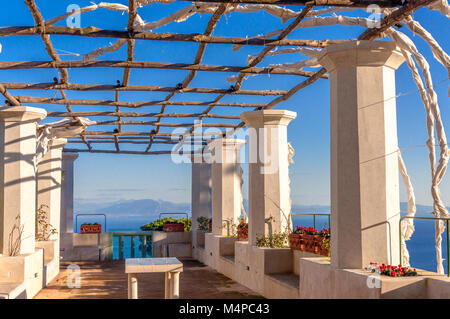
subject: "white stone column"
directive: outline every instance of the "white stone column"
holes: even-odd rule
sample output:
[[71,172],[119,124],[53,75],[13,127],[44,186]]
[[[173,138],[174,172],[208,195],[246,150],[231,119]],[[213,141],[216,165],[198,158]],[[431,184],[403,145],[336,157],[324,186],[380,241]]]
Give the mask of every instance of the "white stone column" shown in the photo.
[[1,108],[0,113],[0,254],[7,256],[11,254],[9,246],[10,237],[14,243],[18,238],[18,231],[11,237],[14,225],[18,222],[17,218],[20,217],[20,222],[23,232],[21,237],[19,254],[29,254],[35,252],[35,223],[36,201],[36,179],[34,163],[36,152],[36,124],[47,115],[44,109],[29,107],[16,106]]
[[61,214],[60,229],[61,233],[73,233],[73,218],[74,210],[73,212],[74,198],[74,162],[78,157],[78,153],[63,152],[62,157],[62,169],[63,177],[61,191]]
[[241,118],[246,124],[249,130],[249,220],[249,242],[254,246],[258,236],[284,232],[288,224],[290,211],[288,154],[287,125],[296,118],[297,113],[285,110],[261,110],[259,111],[245,112],[241,114]]
[[245,140],[235,139],[221,139],[212,140],[212,142],[207,145],[211,151],[212,165],[211,173],[212,179],[212,232],[214,235],[223,236],[231,235],[232,227],[232,223],[237,224],[241,211],[242,193],[241,189],[240,160],[240,149],[246,142]]
[[332,214],[331,229],[331,249],[332,265],[337,268],[363,268],[371,262],[387,263],[395,265],[399,264],[399,177],[398,173],[396,108],[395,89],[395,70],[405,61],[393,42],[377,41],[353,41],[348,43],[330,46],[324,49],[319,61],[330,73],[331,143],[331,210]]
[[197,155],[193,155],[191,159],[192,163],[191,196],[192,222],[192,230],[196,231],[198,227],[197,218],[202,217],[211,218],[212,214],[211,191],[211,164],[206,162],[201,154]]
[[45,205],[48,207],[42,208],[48,212],[48,222],[58,233],[51,235],[49,239],[52,240],[59,239],[60,233],[61,201],[62,168],[62,151],[67,142],[67,139],[60,138],[49,141],[49,151],[44,156],[38,165],[37,180],[37,201],[38,209],[41,205]]

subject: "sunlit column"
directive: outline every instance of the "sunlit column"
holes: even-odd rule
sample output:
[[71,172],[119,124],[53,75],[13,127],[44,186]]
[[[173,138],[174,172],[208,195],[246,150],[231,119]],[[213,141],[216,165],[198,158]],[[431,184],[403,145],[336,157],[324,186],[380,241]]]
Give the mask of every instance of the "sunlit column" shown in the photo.
[[371,262],[387,263],[397,265],[399,261],[399,183],[397,151],[398,147],[397,136],[395,87],[395,70],[405,61],[393,42],[377,41],[353,41],[343,44],[329,46],[324,49],[319,61],[330,73],[331,145],[331,210],[332,214],[331,229],[331,248],[332,266],[339,268],[363,268]]
[[17,246],[16,253],[21,254],[35,253],[35,222],[36,200],[36,178],[34,161],[36,153],[36,124],[46,116],[46,111],[39,108],[17,106],[0,108],[0,254],[7,256],[12,254]]
[[266,235],[284,232],[288,226],[290,209],[289,174],[287,126],[296,117],[297,113],[285,110],[263,110],[241,113],[241,119],[247,124],[249,135],[249,229],[249,241],[254,246],[258,236]]

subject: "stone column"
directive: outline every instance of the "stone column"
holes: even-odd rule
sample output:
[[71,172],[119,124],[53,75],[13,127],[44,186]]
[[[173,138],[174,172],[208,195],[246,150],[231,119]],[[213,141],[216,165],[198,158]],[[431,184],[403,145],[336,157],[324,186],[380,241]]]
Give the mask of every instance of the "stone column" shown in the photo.
[[78,158],[78,154],[74,153],[64,152],[62,155],[62,167],[63,177],[61,191],[61,214],[60,229],[61,233],[73,233],[73,220],[74,186],[74,161]]
[[377,41],[353,41],[348,43],[330,46],[324,49],[319,61],[330,73],[331,157],[331,210],[332,214],[331,229],[332,239],[331,246],[332,266],[339,268],[363,268],[371,262],[387,263],[395,265],[399,264],[399,180],[398,171],[395,84],[395,70],[405,61],[393,42]]
[[193,231],[197,230],[198,226],[197,218],[202,217],[211,218],[212,214],[211,193],[211,164],[206,162],[201,155],[193,155],[191,160],[192,162],[191,198],[192,220],[192,229]]
[[287,126],[296,117],[297,113],[285,110],[262,110],[258,111],[246,112],[241,114],[241,118],[246,124],[249,130],[249,226],[249,242],[254,246],[258,236],[284,232],[288,225],[290,209],[289,184]]
[[61,138],[49,141],[49,151],[44,156],[38,165],[37,180],[37,201],[38,209],[42,204],[47,207],[42,208],[47,211],[48,222],[51,226],[51,227],[56,229],[57,233],[50,236],[50,240],[59,239],[60,233],[61,201],[62,168],[62,151],[68,140]]
[[241,188],[241,170],[239,153],[241,148],[246,142],[245,140],[235,139],[215,139],[208,145],[211,151],[212,163],[212,234],[220,236],[228,236],[232,234],[232,223],[237,224],[239,218],[241,214],[242,193]]
[[[36,124],[47,115],[44,109],[29,107],[15,106],[1,108],[0,113],[0,254],[7,256],[11,255],[10,246],[10,239],[14,243],[19,243],[18,254],[29,254],[35,252],[35,223],[36,201],[36,179],[34,161],[36,153]],[[13,230],[14,225],[18,224],[20,218],[20,227],[24,228],[19,241],[18,232]]]

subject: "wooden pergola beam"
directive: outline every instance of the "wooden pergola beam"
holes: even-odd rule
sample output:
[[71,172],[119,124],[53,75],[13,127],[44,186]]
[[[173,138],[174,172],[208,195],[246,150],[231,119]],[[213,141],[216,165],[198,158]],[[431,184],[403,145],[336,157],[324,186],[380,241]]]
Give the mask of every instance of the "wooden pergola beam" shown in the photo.
[[278,41],[274,39],[248,38],[217,36],[208,36],[200,33],[188,34],[168,33],[146,32],[136,32],[132,34],[128,31],[106,30],[94,27],[81,28],[57,26],[46,26],[44,28],[29,26],[18,26],[14,27],[0,27],[0,37],[10,36],[31,35],[39,35],[43,34],[52,35],[80,36],[84,37],[101,38],[116,38],[142,40],[167,41],[205,43],[264,46],[268,45],[281,46],[294,46],[317,47],[324,47],[328,45],[342,43],[348,40],[314,40],[292,39],[284,39]]
[[[126,112],[65,112],[49,112],[46,117],[72,117],[76,116],[81,117],[142,117],[179,118],[196,118],[202,115],[202,113],[148,113]],[[231,119],[240,119],[239,116],[226,115],[214,114],[208,114],[204,117],[210,118]]]
[[250,103],[245,103],[219,102],[215,103],[208,101],[203,102],[199,101],[155,101],[133,102],[116,102],[113,100],[93,100],[71,99],[64,99],[46,98],[30,96],[14,96],[19,102],[35,104],[47,104],[64,105],[68,103],[75,105],[109,106],[117,106],[128,108],[138,108],[148,106],[162,105],[165,104],[175,106],[208,106],[212,105],[220,107],[255,108],[262,107],[266,104]]
[[0,70],[38,69],[65,68],[104,68],[108,67],[115,68],[134,68],[147,69],[147,68],[156,69],[189,70],[215,72],[223,72],[234,73],[239,72],[247,74],[271,74],[296,75],[308,77],[312,76],[314,72],[301,70],[293,71],[282,69],[265,68],[234,66],[207,65],[176,63],[151,62],[141,61],[103,61],[95,60],[93,61],[33,61],[11,62],[0,62]]
[[[303,5],[310,4],[313,6],[326,6],[349,7],[366,7],[371,4],[375,4],[381,7],[393,7],[402,6],[403,4],[401,0],[312,0],[314,1],[306,0],[200,0],[197,2],[218,3],[231,3],[254,4],[261,4],[284,5]],[[182,0],[185,1],[191,1],[189,0]]]
[[211,94],[249,95],[257,95],[261,96],[276,95],[283,95],[287,93],[287,90],[241,90],[231,91],[230,89],[210,88],[188,88],[178,89],[175,87],[151,86],[141,85],[135,85],[123,87],[117,87],[117,85],[97,84],[83,84],[67,83],[63,84],[47,83],[0,83],[5,89],[14,90],[61,90],[84,91],[137,91],[160,92],[192,93]]
[[129,151],[106,150],[98,150],[78,149],[64,148],[63,152],[80,153],[85,152],[90,153],[94,153],[115,154],[120,154],[141,155],[165,155],[170,154],[173,152],[169,150],[165,151],[151,151],[147,152]]

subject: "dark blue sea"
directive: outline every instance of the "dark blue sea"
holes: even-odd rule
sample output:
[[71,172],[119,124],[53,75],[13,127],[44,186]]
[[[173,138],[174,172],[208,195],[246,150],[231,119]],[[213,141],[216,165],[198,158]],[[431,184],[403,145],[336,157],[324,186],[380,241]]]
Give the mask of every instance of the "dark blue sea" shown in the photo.
[[[406,243],[410,254],[410,262],[412,267],[432,271],[436,271],[436,262],[434,232],[434,221],[428,220],[415,220],[415,231],[411,239]],[[139,219],[117,220],[110,218],[108,220],[107,231],[136,231],[141,229],[139,227],[146,223],[150,222],[149,220],[138,218]],[[294,226],[313,226],[313,216],[292,216]],[[447,268],[447,244],[446,233],[444,231],[442,241],[442,252],[444,260],[444,266],[445,272]],[[131,257],[131,241],[130,237],[125,237],[124,244],[124,257],[127,258]],[[328,218],[324,216],[316,216],[316,228],[320,230],[324,225],[328,227]],[[135,237],[135,257],[141,257],[141,252],[140,247],[141,243],[139,237]],[[118,259],[118,238],[114,238],[114,249],[113,258]],[[80,223],[86,222],[90,222],[88,219],[84,220],[80,218]],[[151,245],[149,245],[147,252],[150,253],[151,249]]]

